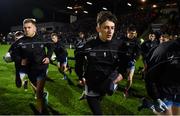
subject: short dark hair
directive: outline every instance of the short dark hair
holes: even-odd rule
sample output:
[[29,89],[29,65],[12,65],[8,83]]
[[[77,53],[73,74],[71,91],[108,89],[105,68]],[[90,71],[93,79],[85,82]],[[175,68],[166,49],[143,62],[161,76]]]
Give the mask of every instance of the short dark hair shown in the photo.
[[58,34],[57,33],[53,33],[52,32],[51,37],[56,36],[58,37]]
[[127,31],[137,31],[136,26],[132,24],[127,27]]
[[116,24],[117,23],[117,19],[115,15],[114,15],[109,11],[102,11],[98,13],[97,16],[97,20],[96,21],[98,25],[100,25],[106,21],[108,20],[114,22]]
[[27,18],[23,20],[23,25],[26,23],[31,23],[35,25],[36,25],[36,19],[32,18]]
[[155,33],[152,29],[149,33],[150,34],[155,34],[156,36],[156,31]]

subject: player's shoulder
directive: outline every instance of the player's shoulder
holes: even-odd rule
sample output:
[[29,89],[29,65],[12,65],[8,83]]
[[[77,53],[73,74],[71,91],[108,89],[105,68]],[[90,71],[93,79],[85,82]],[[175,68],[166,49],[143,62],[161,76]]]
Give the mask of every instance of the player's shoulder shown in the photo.
[[180,45],[180,42],[176,41],[178,40],[173,40],[171,41],[166,42],[159,44],[159,47],[158,45],[157,50],[170,51],[175,49],[179,49]]
[[94,39],[90,39],[87,41],[86,42],[84,45],[86,47],[87,46],[91,46],[97,44],[97,38],[92,38]]

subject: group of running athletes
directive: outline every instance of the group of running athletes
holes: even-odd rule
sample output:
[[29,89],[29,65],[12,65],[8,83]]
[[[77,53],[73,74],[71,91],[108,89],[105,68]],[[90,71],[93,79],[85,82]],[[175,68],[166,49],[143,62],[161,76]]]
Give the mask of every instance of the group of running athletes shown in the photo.
[[137,38],[137,32],[136,28],[132,25],[127,27],[125,36],[120,37],[116,37],[115,33],[115,29],[117,22],[116,18],[111,12],[105,11],[101,11],[97,16],[97,24],[96,28],[98,35],[94,40],[89,41],[83,46],[76,47],[75,56],[76,59],[75,70],[79,78],[79,83],[85,86],[85,89],[81,98],[86,98],[89,106],[93,114],[103,114],[100,105],[103,96],[108,95],[112,95],[117,87],[117,83],[123,79],[123,77],[127,77],[127,85],[124,90],[124,96],[128,97],[129,90],[132,84],[133,77],[135,69],[135,64],[141,53],[143,59],[144,66],[143,70],[143,74],[145,81],[147,92],[153,103],[152,107],[155,114],[166,115],[175,115],[180,114],[180,82],[177,75],[180,68],[179,50],[180,48],[179,38],[177,38],[170,36],[166,33],[162,33],[159,37],[159,39],[155,33],[149,33],[149,39],[142,44],[140,42]]
[[[145,69],[144,70],[145,79],[148,95],[157,103],[156,108],[162,114],[180,114],[180,103],[179,99],[180,97],[179,80],[175,75],[171,78],[173,74],[177,74],[179,67],[178,51],[179,49],[179,39],[164,43],[160,45],[156,40],[156,42],[148,41],[141,45],[137,37],[137,31],[134,25],[131,25],[127,28],[125,36],[121,37],[118,40],[114,33],[117,23],[117,17],[108,11],[102,11],[97,16],[97,24],[96,29],[98,33],[97,38],[84,42],[82,38],[75,47],[75,71],[79,79],[79,83],[85,87],[84,95],[93,114],[103,114],[100,106],[100,102],[105,94],[112,95],[116,89],[118,84],[123,78],[127,77],[127,86],[125,87],[123,92],[125,97],[128,97],[130,88],[132,84],[133,77],[135,69],[135,64],[142,52]],[[23,21],[23,28],[24,32],[21,35],[20,39],[17,39],[12,45],[9,51],[11,55],[12,59],[15,63],[16,75],[16,86],[20,88],[22,84],[26,86],[27,84],[27,80],[23,81],[24,74],[27,74],[37,98],[37,107],[40,114],[43,114],[46,107],[48,91],[44,91],[44,88],[47,76],[48,68],[52,54],[55,53],[57,61],[57,65],[59,72],[63,74],[64,78],[62,79],[67,79],[66,71],[71,71],[71,67],[68,66],[67,58],[68,54],[57,33],[51,33],[51,39],[44,39],[41,34],[38,34],[35,19],[28,18]],[[166,69],[171,66],[171,69]],[[160,67],[163,65],[163,69]],[[150,39],[153,34],[149,37]]]

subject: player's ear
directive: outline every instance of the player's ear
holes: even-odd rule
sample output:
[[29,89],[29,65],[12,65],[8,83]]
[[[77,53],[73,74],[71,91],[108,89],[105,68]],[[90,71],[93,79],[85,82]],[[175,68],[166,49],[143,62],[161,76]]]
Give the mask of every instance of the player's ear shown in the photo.
[[96,26],[96,31],[99,32],[100,32],[100,27],[98,26]]

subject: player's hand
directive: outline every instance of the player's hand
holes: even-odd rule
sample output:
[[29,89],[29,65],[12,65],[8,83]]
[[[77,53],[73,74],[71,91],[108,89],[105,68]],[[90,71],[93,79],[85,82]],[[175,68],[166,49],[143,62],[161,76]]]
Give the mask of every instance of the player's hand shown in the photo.
[[48,57],[44,58],[42,62],[44,63],[42,64],[49,64],[50,61]]
[[22,59],[21,61],[21,65],[24,66],[27,64],[27,59]]
[[64,64],[61,65],[61,70],[64,72],[66,72],[68,69],[66,65]]
[[79,85],[83,86],[87,83],[86,82],[85,78],[81,78],[83,79],[79,80]]
[[113,82],[115,84],[119,82],[123,79],[123,77],[120,73],[118,76]]

